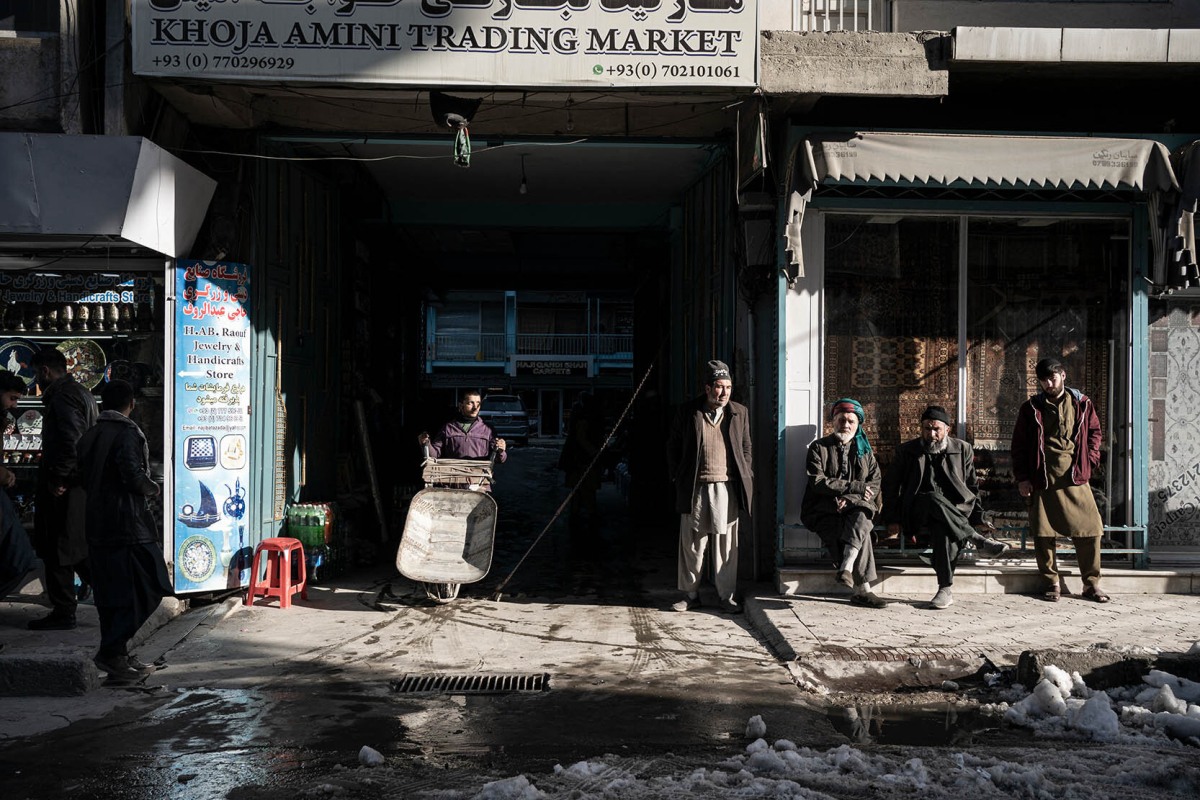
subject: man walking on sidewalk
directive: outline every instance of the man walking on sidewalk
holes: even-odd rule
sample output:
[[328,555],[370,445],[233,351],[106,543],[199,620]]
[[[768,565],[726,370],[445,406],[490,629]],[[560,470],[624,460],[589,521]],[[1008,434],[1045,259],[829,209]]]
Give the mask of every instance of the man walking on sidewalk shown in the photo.
[[35,630],[70,630],[76,627],[75,615],[77,604],[74,587],[74,576],[77,572],[83,581],[90,583],[83,519],[83,496],[77,478],[77,447],[80,437],[95,423],[98,413],[96,402],[89,390],[67,374],[65,357],[58,349],[45,347],[35,353],[31,359],[37,384],[43,391],[42,459],[39,465],[35,503],[34,545],[45,566],[45,584],[52,610],[49,615],[29,622],[28,627]]
[[738,567],[738,522],[741,509],[749,516],[753,489],[752,448],[748,412],[745,406],[730,400],[732,385],[730,370],[724,362],[714,360],[707,363],[703,395],[683,404],[677,412],[668,437],[667,456],[669,473],[674,483],[676,511],[681,515],[677,586],[686,595],[671,607],[677,611],[687,611],[700,605],[699,588],[706,552],[711,548],[716,588],[721,608],[730,613],[739,613],[741,608],[736,602]]
[[104,409],[97,422],[79,441],[79,477],[86,494],[86,534],[95,601],[100,621],[101,641],[95,664],[112,678],[132,678],[154,669],[128,654],[128,643],[172,589],[161,549],[159,529],[148,507],[148,499],[159,494],[160,488],[150,477],[148,444],[142,431],[129,417],[135,403],[131,384],[119,379],[107,383],[102,396]]
[[971,541],[981,551],[990,556],[1000,556],[1009,546],[982,535],[995,530],[993,526],[984,522],[971,443],[949,436],[950,417],[942,406],[928,406],[921,416],[921,436],[899,446],[883,482],[884,516],[890,537],[923,533],[929,535],[933,566],[937,575],[939,588],[930,604],[935,608],[944,609],[953,603],[952,586],[956,562],[966,543]]
[[1056,562],[1056,535],[1069,536],[1074,544],[1080,572],[1085,586],[1082,597],[1105,604],[1110,599],[1100,588],[1100,547],[1103,525],[1089,482],[1092,471],[1099,463],[1102,434],[1096,410],[1091,399],[1078,390],[1066,387],[1064,366],[1053,357],[1040,360],[1034,369],[1042,391],[1021,405],[1014,429],[1011,446],[1013,472],[1021,496],[1027,499],[1038,568],[1046,583],[1043,599],[1054,602],[1060,599],[1060,585]]
[[875,456],[862,428],[865,417],[864,409],[855,399],[843,398],[831,405],[830,415],[833,431],[809,445],[807,457],[807,485],[801,508],[801,522],[822,539],[835,561],[836,581],[852,589],[851,603],[870,608],[884,608],[888,603],[870,591],[870,584],[877,579],[872,539],[873,519],[880,508],[880,470]]

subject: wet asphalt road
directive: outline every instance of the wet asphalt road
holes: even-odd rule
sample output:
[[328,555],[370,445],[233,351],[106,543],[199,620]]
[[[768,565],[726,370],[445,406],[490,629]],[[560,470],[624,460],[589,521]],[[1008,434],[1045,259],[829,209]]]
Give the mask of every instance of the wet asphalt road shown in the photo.
[[[5,798],[266,798],[298,796],[354,770],[360,746],[370,744],[389,760],[386,782],[343,781],[338,797],[402,797],[442,789],[460,789],[470,795],[485,778],[539,771],[612,752],[669,771],[690,763],[714,763],[741,749],[746,719],[758,713],[772,720],[772,735],[823,748],[847,741],[821,713],[805,708],[785,669],[737,622],[738,642],[716,653],[689,640],[688,624],[731,624],[699,615],[686,620],[656,612],[674,599],[674,533],[630,525],[626,506],[611,483],[600,492],[600,530],[572,539],[560,521],[524,564],[505,592],[511,602],[560,611],[568,603],[609,606],[637,640],[631,668],[628,648],[619,663],[594,654],[564,655],[548,669],[557,675],[551,691],[530,695],[412,697],[392,692],[391,683],[406,666],[407,649],[393,647],[379,664],[346,655],[345,666],[304,667],[287,661],[247,668],[243,679],[207,680],[203,661],[231,658],[220,638],[230,625],[198,626],[174,652],[181,661],[153,677],[145,691],[130,691],[128,701],[102,718],[82,720],[58,731],[0,747],[0,780]],[[389,625],[437,631],[449,624],[492,626],[479,602],[510,571],[566,495],[552,450],[518,449],[500,474],[496,497],[501,509],[493,571],[452,605],[428,607],[416,600],[375,625],[386,638]],[[519,644],[533,655],[558,639],[554,624],[540,630]],[[412,589],[397,581],[394,592]]]

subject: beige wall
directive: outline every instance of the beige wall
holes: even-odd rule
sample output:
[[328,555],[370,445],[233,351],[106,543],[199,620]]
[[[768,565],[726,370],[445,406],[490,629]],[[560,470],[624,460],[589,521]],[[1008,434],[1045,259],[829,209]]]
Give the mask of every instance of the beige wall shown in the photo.
[[[871,30],[898,31],[950,30],[958,26],[1014,27],[1133,28],[1200,28],[1200,0],[1170,0],[1166,2],[1066,2],[1062,0],[1043,2],[1006,2],[1002,0],[857,0],[845,0],[845,9],[839,9],[839,0],[759,0],[761,30],[838,30],[839,18],[847,31],[853,28],[853,12],[856,6],[861,15],[859,29],[865,29],[867,4],[871,4]],[[810,7],[815,8],[816,25],[810,29]],[[828,25],[825,15],[828,7]]]
[[[895,0],[896,31],[950,30],[958,26],[1011,27],[1132,28],[1200,28],[1200,0],[1172,0],[1168,2],[998,2],[991,0]],[[768,4],[780,0],[762,0]]]

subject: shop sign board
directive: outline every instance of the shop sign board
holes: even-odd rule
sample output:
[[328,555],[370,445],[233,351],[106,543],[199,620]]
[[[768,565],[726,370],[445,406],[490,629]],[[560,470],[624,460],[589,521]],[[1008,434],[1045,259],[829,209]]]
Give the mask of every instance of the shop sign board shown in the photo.
[[544,357],[512,356],[511,376],[566,377],[590,377],[592,373],[592,356],[548,356]]
[[250,463],[249,438],[250,338],[250,270],[243,264],[180,260],[176,261],[176,306],[174,339],[174,454],[173,487],[174,507],[169,513],[174,532],[174,574],[176,592],[237,588],[246,584],[249,575],[251,548],[246,541]]
[[759,41],[758,0],[133,0],[133,61],[135,74],[171,77],[281,81],[343,82],[419,86],[655,88],[755,87]]

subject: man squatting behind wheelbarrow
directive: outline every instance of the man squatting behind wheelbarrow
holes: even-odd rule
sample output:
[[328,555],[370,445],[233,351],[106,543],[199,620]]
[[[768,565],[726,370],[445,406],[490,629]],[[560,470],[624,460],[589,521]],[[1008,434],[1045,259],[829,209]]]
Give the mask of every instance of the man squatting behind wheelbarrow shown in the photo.
[[480,392],[471,388],[460,391],[457,416],[447,423],[431,438],[427,432],[421,432],[417,437],[418,444],[430,446],[430,455],[435,458],[485,459],[495,448],[498,462],[503,463],[507,457],[505,440],[497,438],[489,425],[478,417],[482,403]]

